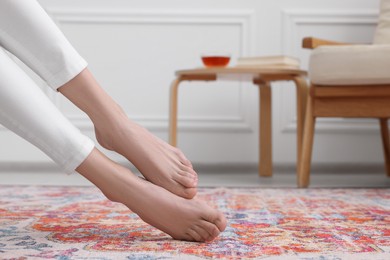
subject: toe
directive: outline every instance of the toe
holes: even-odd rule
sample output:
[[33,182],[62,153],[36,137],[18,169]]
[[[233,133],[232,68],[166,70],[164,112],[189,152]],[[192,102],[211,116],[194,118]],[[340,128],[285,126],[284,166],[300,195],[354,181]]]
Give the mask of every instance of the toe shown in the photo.
[[190,241],[202,242],[204,241],[201,235],[193,229],[189,229],[187,232],[187,234],[193,239]]
[[170,182],[166,189],[178,196],[187,199],[191,199],[195,197],[197,193],[197,188],[195,187],[186,187],[179,182],[175,180],[171,180]]
[[205,216],[204,215],[204,220],[205,220],[216,225],[216,226],[221,232],[225,230],[227,223],[226,219],[222,213],[216,210],[210,213]]
[[198,177],[198,176],[194,169],[188,166],[184,165],[179,165],[180,172],[179,170],[178,172],[179,174],[184,175],[188,175],[193,177],[197,179]]
[[193,168],[192,163],[188,160],[180,149],[176,149],[176,153],[179,159],[182,164],[187,166]]
[[203,242],[205,241],[209,241],[210,239],[210,235],[208,231],[207,231],[203,225],[203,223],[194,226],[193,229],[193,230],[201,236]]
[[216,225],[204,220],[201,222],[201,226],[206,230],[209,235],[206,241],[211,241],[217,237],[220,233],[220,232]]
[[183,172],[182,173],[173,177],[175,181],[179,183],[185,187],[190,188],[194,188],[196,187],[198,183],[198,179],[191,175],[187,173]]
[[181,197],[188,199],[191,199],[195,197],[197,193],[197,189],[195,188],[184,188],[186,189],[182,189],[181,193]]
[[215,223],[218,228],[221,232],[224,231],[227,225],[227,221],[225,217],[220,213],[220,216],[216,219]]

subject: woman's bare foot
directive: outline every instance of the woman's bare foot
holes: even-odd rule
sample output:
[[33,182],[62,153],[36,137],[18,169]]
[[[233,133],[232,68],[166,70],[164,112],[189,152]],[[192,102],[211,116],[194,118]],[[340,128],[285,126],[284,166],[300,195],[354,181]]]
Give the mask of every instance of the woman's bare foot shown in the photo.
[[118,104],[101,88],[89,70],[85,69],[78,75],[70,81],[58,89],[64,95],[82,110],[87,113],[93,122],[95,127],[97,139],[100,144],[107,149],[117,152],[125,157],[135,165],[147,180],[168,190],[175,194],[185,198],[192,198],[196,195],[197,175],[191,164],[179,149],[173,147],[154,136],[144,128],[130,121]]
[[117,119],[111,118],[109,123],[96,122],[95,127],[95,131],[98,142],[105,148],[117,152],[125,157],[137,167],[147,180],[170,191],[175,194],[184,198],[191,199],[196,195],[196,188],[198,180],[196,172],[194,171],[191,163],[179,149],[168,144],[152,134],[146,129],[131,121],[124,114],[116,117]]
[[210,241],[216,238],[226,227],[226,219],[220,212],[210,207],[205,203],[196,199],[189,200],[175,195],[160,187],[149,182],[136,177],[129,169],[115,163],[106,157],[95,148],[88,157],[76,170],[85,177],[95,184],[110,200],[123,203],[134,212],[140,216],[142,220],[168,234],[176,239],[201,242]]
[[175,239],[182,240],[202,242],[206,242],[211,241],[217,237],[226,227],[226,219],[220,212],[210,207],[205,203],[194,198],[189,200],[175,195],[160,187],[148,182],[140,179],[139,182],[144,182],[138,185],[137,197],[134,199],[128,196],[123,198],[121,202],[130,208],[134,212],[138,214],[142,220],[168,234]]

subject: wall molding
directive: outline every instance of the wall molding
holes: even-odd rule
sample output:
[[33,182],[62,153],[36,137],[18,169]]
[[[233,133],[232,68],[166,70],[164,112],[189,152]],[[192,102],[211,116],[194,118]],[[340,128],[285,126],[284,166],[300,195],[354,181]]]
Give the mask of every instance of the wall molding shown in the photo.
[[[245,56],[253,53],[253,40],[255,31],[254,12],[251,10],[217,10],[211,11],[207,9],[189,10],[179,10],[175,9],[155,10],[148,9],[110,10],[92,9],[85,10],[65,9],[47,9],[48,13],[50,14],[60,27],[65,24],[83,24],[87,23],[94,24],[125,24],[166,25],[168,24],[174,26],[186,24],[189,25],[200,25],[209,26],[213,25],[228,26],[240,26],[240,55]],[[252,127],[248,121],[245,111],[246,92],[241,83],[239,87],[238,117],[233,116],[224,118],[194,117],[182,117],[179,110],[179,128],[185,131],[201,132],[204,131],[220,131],[246,133],[252,131]],[[167,130],[168,124],[168,117],[150,116],[139,116],[127,115],[131,118],[151,130],[159,131],[163,131]],[[78,128],[85,130],[92,130],[93,128],[87,117],[76,115],[66,115]],[[59,98],[51,95],[51,99],[55,102],[57,106],[61,106]]]
[[[179,117],[179,122],[178,129],[182,132],[201,132],[205,131],[210,132],[218,132],[222,131],[225,133],[234,132],[247,133],[253,131],[250,125],[246,121],[246,120],[240,117],[207,117],[209,118],[201,117],[187,117],[183,118]],[[151,117],[128,115],[132,120],[140,124],[144,127],[150,130],[159,131],[168,131],[168,117],[157,117],[155,116]],[[93,129],[93,125],[87,116],[71,115],[66,117],[73,123],[81,130],[89,131]]]
[[[282,52],[288,55],[299,57],[300,45],[301,39],[298,34],[298,30],[300,26],[316,25],[335,26],[356,25],[354,26],[365,25],[375,26],[377,22],[378,11],[373,9],[367,10],[362,9],[356,10],[345,10],[331,9],[327,10],[317,9],[286,9],[282,11],[282,26],[281,28]],[[339,118],[328,118],[317,120],[316,128],[316,132],[327,133],[376,133],[379,128],[377,123],[371,120],[359,119],[349,119],[347,120]],[[281,92],[280,99],[282,104],[289,105],[283,107],[281,115],[279,119],[281,123],[283,133],[287,133],[296,132],[296,114],[295,106],[291,110],[291,95],[284,95]]]

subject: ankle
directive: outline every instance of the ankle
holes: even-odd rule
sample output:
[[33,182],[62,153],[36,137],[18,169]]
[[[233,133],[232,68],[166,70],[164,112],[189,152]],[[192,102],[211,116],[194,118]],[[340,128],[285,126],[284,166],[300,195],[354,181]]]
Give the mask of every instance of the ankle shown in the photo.
[[101,105],[100,109],[96,109],[92,111],[88,111],[88,115],[91,119],[95,126],[97,126],[105,124],[115,124],[118,122],[122,121],[127,118],[127,116],[123,109],[122,109],[118,104],[114,103],[106,107]]
[[124,204],[128,204],[130,196],[131,200],[136,195],[140,185],[144,185],[137,176],[136,176],[127,168],[121,165],[114,163],[109,176],[106,183],[104,183],[104,193],[107,198],[112,201]]
[[96,113],[91,114],[93,115],[89,115],[97,132],[105,137],[111,133],[113,132],[117,133],[120,132],[125,122],[129,120],[127,116],[123,110],[120,106],[116,105],[115,107],[109,110],[99,111]]

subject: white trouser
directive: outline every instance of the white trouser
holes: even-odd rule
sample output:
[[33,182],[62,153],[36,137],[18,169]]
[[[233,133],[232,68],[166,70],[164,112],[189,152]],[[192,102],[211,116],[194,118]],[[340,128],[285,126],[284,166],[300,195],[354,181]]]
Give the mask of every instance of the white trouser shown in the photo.
[[76,76],[87,66],[86,62],[74,49],[36,0],[0,0],[0,123],[39,148],[51,158],[67,173],[71,173],[83,162],[93,149],[94,143],[70,123],[26,73],[7,55],[3,48],[17,57],[27,65],[45,81],[51,88],[55,90]]

